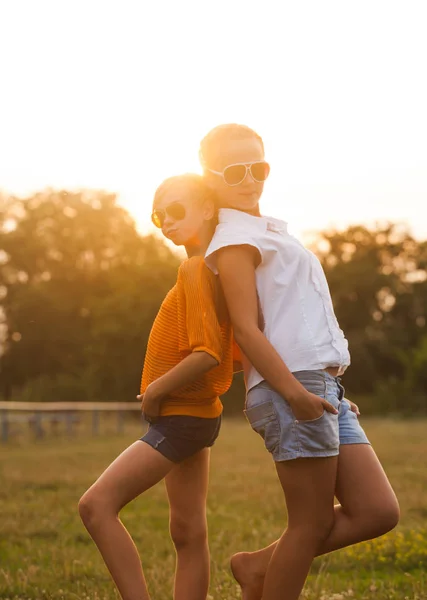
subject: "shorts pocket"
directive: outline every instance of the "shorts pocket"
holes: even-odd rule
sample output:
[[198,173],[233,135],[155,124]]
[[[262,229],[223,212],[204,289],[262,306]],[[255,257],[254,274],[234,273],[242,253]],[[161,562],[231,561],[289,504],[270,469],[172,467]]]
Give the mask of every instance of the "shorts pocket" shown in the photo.
[[[327,393],[327,383],[324,372],[319,371],[302,371],[294,374],[295,376],[307,391],[325,400]],[[314,419],[304,420],[296,419],[296,423],[315,423],[323,418],[325,414],[325,409],[323,413]]]
[[324,408],[322,414],[314,419],[304,420],[298,420],[297,418],[296,422],[301,424],[308,423],[315,423],[323,418],[325,414],[325,410]]
[[317,452],[321,453],[325,451],[338,450],[339,446],[339,435],[338,416],[324,411],[320,417],[309,421],[296,421],[295,426],[300,446],[312,452]]
[[273,452],[280,442],[280,425],[278,417],[272,401],[269,400],[246,409],[244,413],[251,426],[264,440],[266,448],[269,452]]

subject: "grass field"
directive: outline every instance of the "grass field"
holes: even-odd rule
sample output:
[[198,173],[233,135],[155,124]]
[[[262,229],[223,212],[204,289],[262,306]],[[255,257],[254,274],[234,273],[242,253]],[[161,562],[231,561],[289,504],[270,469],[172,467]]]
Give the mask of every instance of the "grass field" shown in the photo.
[[[138,427],[131,425],[125,435],[94,438],[80,436],[70,440],[52,437],[37,443],[30,441],[13,442],[0,448],[0,598],[13,600],[36,599],[108,600],[119,598],[98,552],[80,522],[76,508],[79,497],[114,457],[138,436]],[[375,599],[418,600],[427,599],[427,421],[406,422],[366,420],[365,427],[398,495],[402,511],[401,523],[397,530],[378,540],[335,553],[315,562],[304,596],[311,600]],[[283,529],[286,517],[282,496],[276,481],[273,466],[259,438],[243,420],[224,422],[221,436],[212,453],[211,486],[208,507],[212,564],[211,599],[238,600],[239,592],[228,568],[228,558],[233,552],[244,549],[253,550],[271,542]],[[174,554],[168,534],[168,507],[163,485],[159,485],[126,508],[122,516],[140,551],[153,600],[170,600],[174,567]]]

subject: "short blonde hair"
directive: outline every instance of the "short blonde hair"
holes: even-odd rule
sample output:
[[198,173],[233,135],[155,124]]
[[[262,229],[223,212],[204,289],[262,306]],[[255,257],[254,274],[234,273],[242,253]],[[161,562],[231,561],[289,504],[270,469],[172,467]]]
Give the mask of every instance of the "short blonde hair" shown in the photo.
[[254,130],[247,126],[233,123],[220,125],[212,129],[200,142],[199,157],[202,166],[205,167],[212,163],[212,155],[231,141],[243,139],[255,138],[259,141],[264,152],[264,144],[262,138]]

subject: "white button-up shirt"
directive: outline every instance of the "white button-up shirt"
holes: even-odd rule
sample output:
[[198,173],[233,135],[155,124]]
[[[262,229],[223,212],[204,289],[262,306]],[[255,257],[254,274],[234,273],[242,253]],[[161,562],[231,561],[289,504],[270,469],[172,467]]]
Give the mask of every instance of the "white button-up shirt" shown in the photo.
[[[291,371],[324,369],[330,366],[339,366],[342,373],[350,363],[348,343],[337,321],[324,271],[317,257],[287,232],[287,224],[283,221],[269,217],[257,217],[232,209],[220,209],[219,214],[219,223],[205,256],[206,264],[217,274],[215,252],[226,246],[249,245],[258,250],[261,262],[256,269],[256,285],[264,322],[264,333]],[[251,365],[245,374],[248,391],[264,379]]]

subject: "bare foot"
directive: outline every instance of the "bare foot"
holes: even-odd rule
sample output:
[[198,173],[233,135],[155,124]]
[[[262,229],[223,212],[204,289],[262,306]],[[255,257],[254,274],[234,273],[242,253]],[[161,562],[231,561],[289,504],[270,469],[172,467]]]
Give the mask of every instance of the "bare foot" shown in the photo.
[[230,563],[231,570],[234,577],[242,589],[242,600],[261,600],[264,578],[264,574],[257,573],[255,569],[255,561],[249,552],[241,552],[232,556]]

